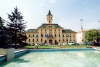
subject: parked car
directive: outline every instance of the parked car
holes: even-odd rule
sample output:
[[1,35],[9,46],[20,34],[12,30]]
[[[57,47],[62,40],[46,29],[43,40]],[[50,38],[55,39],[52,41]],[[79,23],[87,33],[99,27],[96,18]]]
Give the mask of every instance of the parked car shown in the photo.
[[67,44],[71,45],[79,45],[79,43],[71,42]]
[[67,43],[70,45],[74,45],[76,43],[69,42],[71,43]]

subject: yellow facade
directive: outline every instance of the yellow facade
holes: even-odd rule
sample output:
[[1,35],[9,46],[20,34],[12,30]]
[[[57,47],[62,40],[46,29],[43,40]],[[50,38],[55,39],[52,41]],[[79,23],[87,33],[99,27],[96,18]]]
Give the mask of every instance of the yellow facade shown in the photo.
[[40,44],[44,43],[51,44],[56,44],[61,43],[59,44],[67,43],[68,44],[70,42],[76,42],[76,32],[75,32],[70,29],[65,29],[58,25],[59,24],[54,24],[52,23],[53,19],[53,15],[51,14],[50,9],[47,16],[46,15],[47,19],[46,17],[48,23],[47,24],[43,24],[36,29],[28,29],[26,32],[26,36],[29,38],[25,41],[29,44],[33,44],[37,43]]

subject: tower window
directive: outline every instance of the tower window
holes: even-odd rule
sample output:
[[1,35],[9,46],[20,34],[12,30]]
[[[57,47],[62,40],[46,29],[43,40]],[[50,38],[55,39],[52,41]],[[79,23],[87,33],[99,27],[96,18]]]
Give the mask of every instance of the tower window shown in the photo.
[[34,43],[34,38],[33,41]]
[[49,22],[50,24],[50,21]]

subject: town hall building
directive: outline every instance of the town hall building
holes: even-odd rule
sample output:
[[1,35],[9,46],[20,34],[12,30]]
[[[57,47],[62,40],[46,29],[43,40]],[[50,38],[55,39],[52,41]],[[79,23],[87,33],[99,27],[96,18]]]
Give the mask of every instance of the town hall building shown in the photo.
[[70,29],[65,29],[58,24],[54,24],[53,21],[53,14],[52,16],[50,9],[46,17],[48,23],[46,23],[41,25],[36,29],[28,29],[26,32],[26,34],[27,38],[26,43],[31,44],[31,45],[36,43],[41,44],[45,43],[48,44],[52,44],[50,45],[54,44],[53,45],[60,43],[61,44],[65,43],[68,44],[70,42],[76,42],[76,32]]

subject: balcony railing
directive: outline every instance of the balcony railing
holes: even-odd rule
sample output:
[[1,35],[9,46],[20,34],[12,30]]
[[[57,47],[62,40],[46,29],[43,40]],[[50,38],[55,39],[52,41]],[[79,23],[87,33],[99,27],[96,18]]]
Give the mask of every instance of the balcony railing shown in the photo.
[[53,35],[49,35],[48,38],[53,38]]

